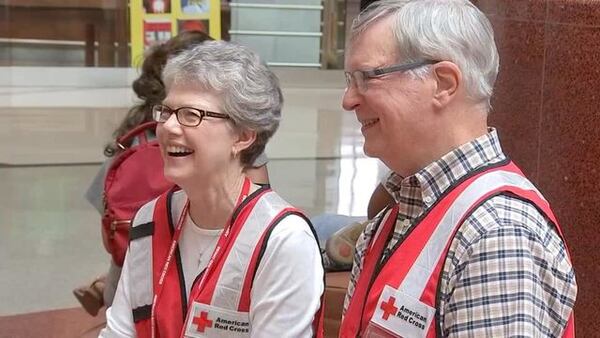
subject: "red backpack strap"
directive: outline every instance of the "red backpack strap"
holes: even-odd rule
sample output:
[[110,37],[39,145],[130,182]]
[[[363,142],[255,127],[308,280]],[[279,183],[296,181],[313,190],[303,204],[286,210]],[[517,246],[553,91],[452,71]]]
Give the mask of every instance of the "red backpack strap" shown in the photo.
[[155,130],[157,125],[157,121],[150,121],[139,125],[129,131],[125,134],[118,138],[115,143],[119,148],[123,150],[127,148],[125,145],[130,143],[135,137],[139,137],[141,144],[147,143],[146,130]]

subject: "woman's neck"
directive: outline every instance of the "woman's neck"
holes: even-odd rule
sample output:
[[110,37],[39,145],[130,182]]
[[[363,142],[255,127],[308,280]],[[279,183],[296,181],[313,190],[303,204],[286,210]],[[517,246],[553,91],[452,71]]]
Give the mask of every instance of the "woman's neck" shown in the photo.
[[225,227],[227,221],[233,212],[241,192],[246,175],[241,174],[229,176],[203,183],[199,182],[189,189],[184,189],[190,201],[189,213],[193,222],[202,228],[209,229],[220,229]]

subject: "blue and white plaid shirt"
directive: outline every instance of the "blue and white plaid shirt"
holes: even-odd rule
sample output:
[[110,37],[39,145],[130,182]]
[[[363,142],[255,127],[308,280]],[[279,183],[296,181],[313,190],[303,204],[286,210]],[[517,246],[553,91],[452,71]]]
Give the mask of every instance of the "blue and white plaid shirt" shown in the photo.
[[[577,290],[574,272],[564,244],[551,223],[531,204],[508,195],[499,195],[490,199],[477,208],[464,222],[453,239],[442,272],[440,290],[441,295],[438,310],[442,324],[443,336],[452,337],[560,337],[571,314],[575,302]],[[495,130],[490,128],[490,132],[454,150],[410,177],[403,178],[393,173],[384,183],[386,188],[398,203],[400,209],[394,233],[383,256],[389,255],[391,249],[411,227],[414,220],[435,203],[445,191],[466,175],[476,169],[505,159]],[[376,230],[377,219],[382,216],[381,212],[366,228],[357,241],[350,283],[344,305],[345,312],[362,268],[362,261],[366,247]]]

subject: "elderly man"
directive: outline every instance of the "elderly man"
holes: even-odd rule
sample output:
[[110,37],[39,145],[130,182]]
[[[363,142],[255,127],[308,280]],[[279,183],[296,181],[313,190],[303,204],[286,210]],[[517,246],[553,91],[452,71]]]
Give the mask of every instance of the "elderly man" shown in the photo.
[[375,2],[355,20],[345,62],[347,86],[342,105],[346,110],[355,112],[365,138],[364,153],[379,158],[396,173],[386,183],[397,203],[375,217],[358,239],[340,337],[499,337],[516,336],[539,337],[574,337],[573,311],[577,290],[573,268],[558,224],[546,200],[502,152],[496,131],[486,125],[492,91],[497,74],[499,59],[490,23],[482,13],[467,0],[405,0]]

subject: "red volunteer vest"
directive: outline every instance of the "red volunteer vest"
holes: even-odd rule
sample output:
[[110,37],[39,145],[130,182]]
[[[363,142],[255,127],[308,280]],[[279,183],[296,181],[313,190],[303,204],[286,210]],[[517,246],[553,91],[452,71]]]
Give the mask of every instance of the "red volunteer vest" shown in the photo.
[[[175,250],[174,260],[166,271],[160,294],[156,296],[162,271],[172,243],[174,229],[170,207],[171,193],[161,195],[156,202],[153,213],[154,233],[152,237],[152,287],[155,301],[153,324],[150,304],[132,310],[138,338],[215,337],[239,337],[250,336],[250,323],[248,314],[250,307],[250,294],[255,273],[267,244],[271,232],[280,221],[287,216],[293,214],[306,218],[301,212],[290,206],[267,187],[263,187],[246,198],[236,209],[230,221],[230,226],[224,229],[208,266],[195,280],[190,291],[190,301],[186,300],[185,284],[178,250]],[[321,307],[315,316],[312,328],[318,337],[322,337],[323,298],[321,298]],[[239,265],[239,257],[248,257],[248,261]],[[239,284],[238,293],[228,293],[229,289],[234,289]]]
[[[547,202],[516,166],[512,162],[494,166],[475,174],[453,187],[420,220],[395,247],[389,258],[380,263],[385,248],[394,230],[398,212],[398,206],[388,209],[380,220],[377,232],[371,240],[363,258],[363,268],[356,284],[355,289],[340,329],[340,337],[346,338],[363,337],[431,337],[441,336],[441,323],[437,322],[436,313],[438,302],[437,291],[441,273],[451,242],[460,226],[473,211],[484,202],[494,196],[506,193],[515,195],[534,204],[547,218],[553,222],[560,237],[564,240],[559,225]],[[571,314],[563,337],[574,337],[574,320]]]

